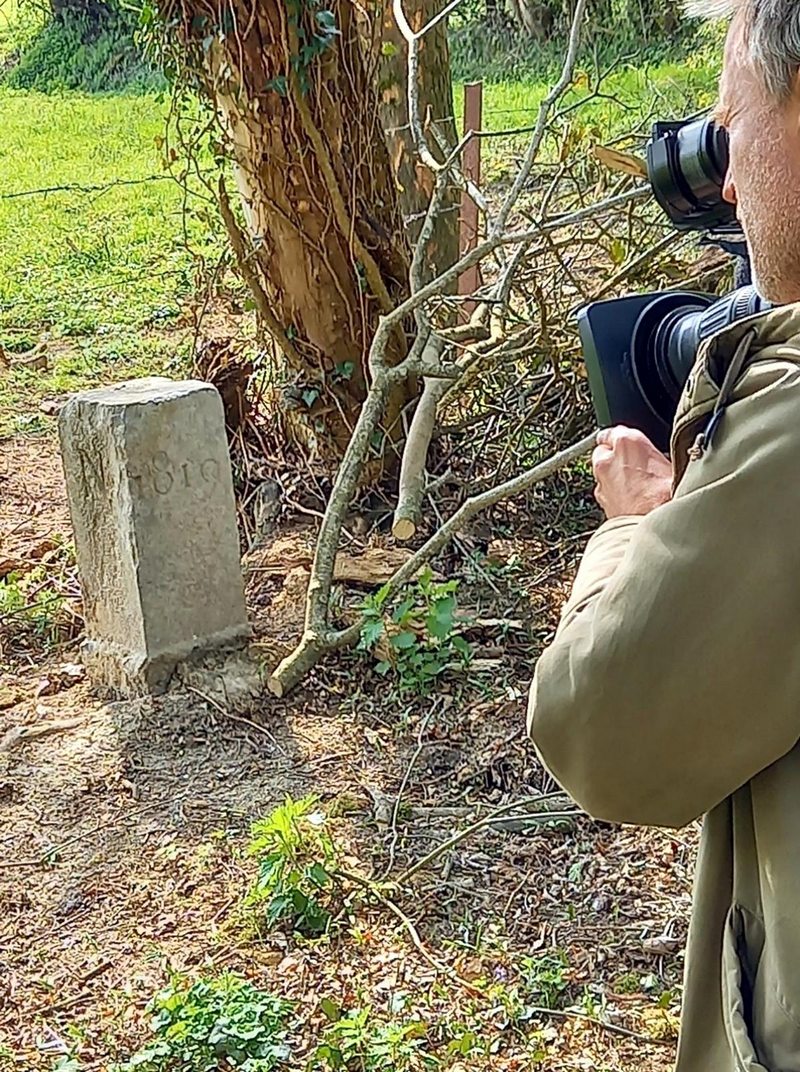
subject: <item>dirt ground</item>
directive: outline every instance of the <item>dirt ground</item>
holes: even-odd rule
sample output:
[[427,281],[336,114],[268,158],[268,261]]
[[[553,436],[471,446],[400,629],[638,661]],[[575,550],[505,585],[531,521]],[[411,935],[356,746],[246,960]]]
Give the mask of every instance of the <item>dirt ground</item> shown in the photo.
[[[403,996],[405,1014],[424,1020],[435,1043],[456,1023],[471,1023],[487,1042],[484,1051],[450,1067],[664,1072],[672,1066],[696,829],[675,834],[620,828],[581,817],[516,829],[484,828],[443,855],[392,895],[419,935],[419,949],[398,916],[376,901],[359,903],[353,928],[313,943],[277,931],[256,939],[239,925],[238,907],[254,871],[243,851],[249,825],[290,795],[317,793],[351,868],[364,876],[396,875],[491,807],[554,788],[524,736],[525,694],[536,650],[551,628],[579,543],[565,557],[537,555],[514,577],[516,607],[524,607],[528,632],[501,642],[501,657],[489,676],[450,684],[429,698],[400,703],[355,655],[343,656],[283,702],[264,697],[243,714],[186,689],[135,702],[101,702],[78,676],[76,636],[48,649],[14,633],[9,620],[0,667],[0,935],[0,1071],[50,1071],[60,1055],[75,1055],[81,1072],[100,1072],[132,1053],[147,1033],[146,1004],[172,967],[196,976],[228,968],[298,1002],[313,1026],[321,997],[386,1012]],[[70,530],[55,439],[46,437],[0,442],[0,557],[35,563]],[[288,648],[301,620],[302,574],[251,574],[247,589],[258,649],[267,661]],[[559,1008],[521,1020],[510,1015],[506,998],[517,982],[522,957],[563,953],[568,991]],[[25,739],[25,731],[54,726],[49,735]]]

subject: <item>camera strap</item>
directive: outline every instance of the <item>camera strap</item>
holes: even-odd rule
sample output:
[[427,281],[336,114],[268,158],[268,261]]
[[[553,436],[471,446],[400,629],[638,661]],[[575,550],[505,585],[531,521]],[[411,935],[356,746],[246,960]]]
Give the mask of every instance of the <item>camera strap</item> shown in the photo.
[[689,459],[694,461],[699,459],[707,449],[711,447],[713,438],[721,421],[733,390],[742,372],[746,360],[749,355],[751,346],[756,334],[755,330],[751,328],[739,341],[726,371],[709,421],[705,429],[699,433],[688,453]]

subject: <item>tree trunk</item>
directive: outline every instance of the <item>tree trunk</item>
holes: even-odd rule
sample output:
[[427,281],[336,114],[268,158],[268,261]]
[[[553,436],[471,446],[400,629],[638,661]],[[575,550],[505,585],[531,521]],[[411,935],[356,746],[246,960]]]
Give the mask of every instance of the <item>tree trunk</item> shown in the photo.
[[[369,347],[380,316],[405,297],[407,285],[407,250],[373,88],[365,66],[352,0],[332,0],[328,11],[316,0],[235,0],[221,7],[209,0],[163,0],[166,20],[174,19],[179,4],[180,32],[188,64],[198,73],[202,89],[212,103],[227,136],[248,237],[239,236],[244,274],[257,294],[261,287],[261,319],[281,350],[292,376],[282,392],[285,435],[304,446],[314,459],[335,463],[343,452],[367,388]],[[401,438],[400,413],[415,386],[402,384],[389,401],[384,426],[390,442]],[[401,331],[392,338],[390,364],[404,358],[408,342]]]
[[[409,123],[407,92],[407,46],[394,18],[391,0],[385,0],[384,9],[381,60],[378,72],[378,87],[381,119],[398,190],[399,202],[410,242],[416,242],[433,191],[434,175],[417,158]],[[428,132],[428,142],[438,160],[444,159],[432,131],[434,126],[447,145],[454,146],[457,140],[446,20],[442,20],[421,39],[419,93],[420,115]],[[431,279],[458,260],[460,190],[451,186],[444,198],[428,249],[428,271]],[[407,0],[404,9],[412,30],[420,30],[443,6],[438,0]]]

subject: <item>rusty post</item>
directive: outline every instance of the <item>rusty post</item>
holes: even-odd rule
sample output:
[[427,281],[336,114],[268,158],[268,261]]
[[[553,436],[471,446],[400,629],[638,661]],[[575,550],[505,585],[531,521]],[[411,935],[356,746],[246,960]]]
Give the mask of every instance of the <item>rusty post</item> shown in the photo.
[[[462,256],[477,245],[479,234],[479,212],[478,207],[468,193],[462,191],[459,221],[460,242],[459,247]],[[482,82],[464,85],[464,135],[471,131],[480,131],[482,124]],[[473,136],[466,144],[463,151],[462,168],[464,175],[476,185],[480,185],[480,173],[481,139]],[[481,284],[480,267],[476,265],[466,271],[459,277],[458,290],[459,295],[467,295],[475,293]],[[475,307],[475,303],[471,301],[462,303],[461,308],[464,319],[468,319]]]

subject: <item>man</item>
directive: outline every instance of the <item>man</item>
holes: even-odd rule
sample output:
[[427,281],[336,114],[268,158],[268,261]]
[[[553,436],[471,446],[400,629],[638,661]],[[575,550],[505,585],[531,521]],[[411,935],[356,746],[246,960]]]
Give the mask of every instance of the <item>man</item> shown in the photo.
[[682,398],[671,441],[671,464],[642,434],[621,427],[600,432],[593,459],[597,498],[608,519],[590,540],[555,639],[537,664],[528,717],[533,740],[551,772],[591,815],[612,821],[675,827],[705,815],[689,944],[678,1072],[797,1072],[800,1068],[800,685],[800,53],[800,4],[795,0],[740,0],[726,44],[718,117],[730,134],[730,167],[723,194],[738,206],[758,287],[779,308],[729,327],[704,345]]

